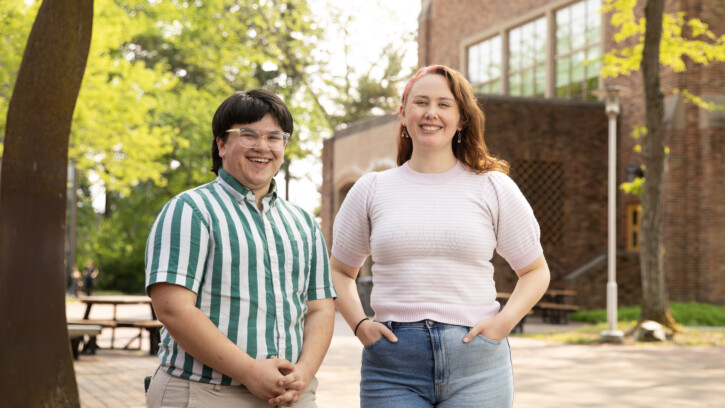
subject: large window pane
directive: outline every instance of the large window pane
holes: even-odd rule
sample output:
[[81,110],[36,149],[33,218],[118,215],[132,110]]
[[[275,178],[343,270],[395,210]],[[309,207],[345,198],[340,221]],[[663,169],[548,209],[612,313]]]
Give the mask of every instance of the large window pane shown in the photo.
[[546,19],[541,19],[536,21],[535,34],[536,41],[535,46],[535,55],[536,63],[540,63],[544,64],[546,61],[547,52],[546,51],[546,42],[547,34]]
[[521,96],[521,81],[520,74],[517,73],[509,76],[509,94],[512,95],[517,96]]
[[533,74],[531,70],[527,70],[522,72],[522,96],[533,96],[534,90],[533,78]]
[[522,55],[523,53],[521,49],[522,46],[521,41],[521,29],[517,28],[510,31],[509,36],[509,68],[513,71],[519,71],[522,67]]
[[570,74],[570,57],[565,57],[557,60],[557,65],[556,86],[559,87],[568,84],[570,81],[569,73]]
[[600,64],[598,60],[601,56],[601,15],[597,12],[601,7],[601,0],[583,0],[560,9],[555,12],[557,40],[555,60],[557,61],[556,78],[557,97],[579,99],[589,99],[592,84],[598,83],[598,79]]
[[586,94],[586,99],[589,100],[597,100],[596,96],[592,94],[592,91],[598,89],[598,77],[591,77],[587,80],[586,87],[587,85]]
[[533,96],[540,97],[545,97],[546,81],[546,70],[545,66],[537,66],[535,74],[535,95]]
[[494,94],[498,94],[502,93],[501,85],[501,81],[499,80],[495,80],[490,82],[489,83],[490,93]]
[[514,28],[509,31],[509,64],[509,94],[516,96],[535,96],[537,92],[536,75],[537,70],[545,69],[547,56],[546,51],[547,24],[545,16],[538,19]]
[[556,22],[557,49],[556,52],[558,56],[569,52],[571,48],[570,45],[571,34],[570,29],[570,10],[567,8],[558,11],[555,18]]
[[574,54],[572,58],[572,69],[571,82],[582,82],[585,78],[584,71],[585,73],[585,68],[584,63],[585,57],[583,52],[579,52]]
[[469,81],[473,84],[475,92],[489,93],[496,88],[496,93],[500,93],[500,85],[492,86],[488,86],[488,84],[500,80],[501,72],[501,40],[500,36],[496,36],[476,44],[468,48],[468,69]]

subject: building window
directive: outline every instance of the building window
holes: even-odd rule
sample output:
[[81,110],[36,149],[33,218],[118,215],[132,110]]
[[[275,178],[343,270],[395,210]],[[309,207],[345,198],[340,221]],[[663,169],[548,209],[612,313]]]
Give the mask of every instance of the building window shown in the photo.
[[543,17],[509,31],[509,71],[508,75],[509,87],[509,94],[515,96],[529,96],[544,97],[546,80],[546,44],[547,30],[546,18]]
[[602,54],[600,0],[582,0],[559,9],[542,10],[541,16],[522,25],[506,27],[495,35],[469,46],[466,53],[468,78],[477,93],[500,94],[529,97],[551,97],[580,100],[597,100],[590,92],[598,88],[600,60]]
[[626,231],[627,235],[626,240],[626,250],[631,251],[639,251],[641,238],[640,234],[641,228],[641,212],[642,208],[640,203],[632,203],[627,205],[626,216],[627,216]]
[[556,53],[555,57],[556,69],[556,93],[558,98],[581,100],[597,100],[590,92],[598,88],[598,79],[600,67],[601,47],[601,17],[598,11],[601,6],[601,0],[588,0],[573,4],[556,12]]
[[502,93],[501,74],[501,36],[496,36],[476,44],[468,49],[468,64],[469,80],[472,84],[475,92],[479,93],[498,94]]

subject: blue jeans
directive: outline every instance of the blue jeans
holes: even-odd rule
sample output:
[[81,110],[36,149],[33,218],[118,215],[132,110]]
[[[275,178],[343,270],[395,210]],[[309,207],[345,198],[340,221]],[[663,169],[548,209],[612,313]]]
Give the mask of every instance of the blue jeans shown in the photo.
[[478,335],[469,343],[463,343],[464,336],[472,328],[424,320],[410,323],[384,322],[398,337],[397,343],[391,343],[384,336],[363,349],[361,375],[361,408],[421,408],[425,407],[456,408],[466,407],[487,408],[511,407],[513,402],[513,373],[508,339],[497,341]]

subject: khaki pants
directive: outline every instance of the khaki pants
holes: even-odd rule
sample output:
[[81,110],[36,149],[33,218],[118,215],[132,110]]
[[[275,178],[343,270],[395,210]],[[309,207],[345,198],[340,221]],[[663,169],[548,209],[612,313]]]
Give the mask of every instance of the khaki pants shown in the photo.
[[[204,408],[208,407],[221,408],[273,408],[267,402],[254,395],[243,386],[231,386],[202,383],[172,376],[159,368],[154,375],[146,395],[147,408]],[[314,377],[308,388],[302,395],[300,399],[293,407],[297,408],[317,408],[315,401],[318,382]]]

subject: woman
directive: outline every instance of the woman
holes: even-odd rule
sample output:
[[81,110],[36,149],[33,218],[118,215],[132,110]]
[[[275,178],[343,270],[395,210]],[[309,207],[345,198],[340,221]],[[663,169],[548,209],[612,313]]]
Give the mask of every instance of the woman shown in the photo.
[[[508,165],[488,154],[484,140],[484,116],[466,79],[453,69],[443,66],[421,68],[406,85],[399,112],[401,120],[397,168],[363,176],[349,192],[335,220],[331,265],[334,283],[338,293],[337,307],[364,346],[362,366],[361,407],[511,407],[513,399],[513,376],[507,335],[543,295],[549,283],[549,272],[539,240],[539,228],[530,206],[516,185],[507,175]],[[502,311],[497,301],[491,261],[494,249],[506,259],[519,277],[514,291]],[[367,320],[356,290],[355,279],[364,259],[372,254],[374,288],[370,298],[376,320]]]

